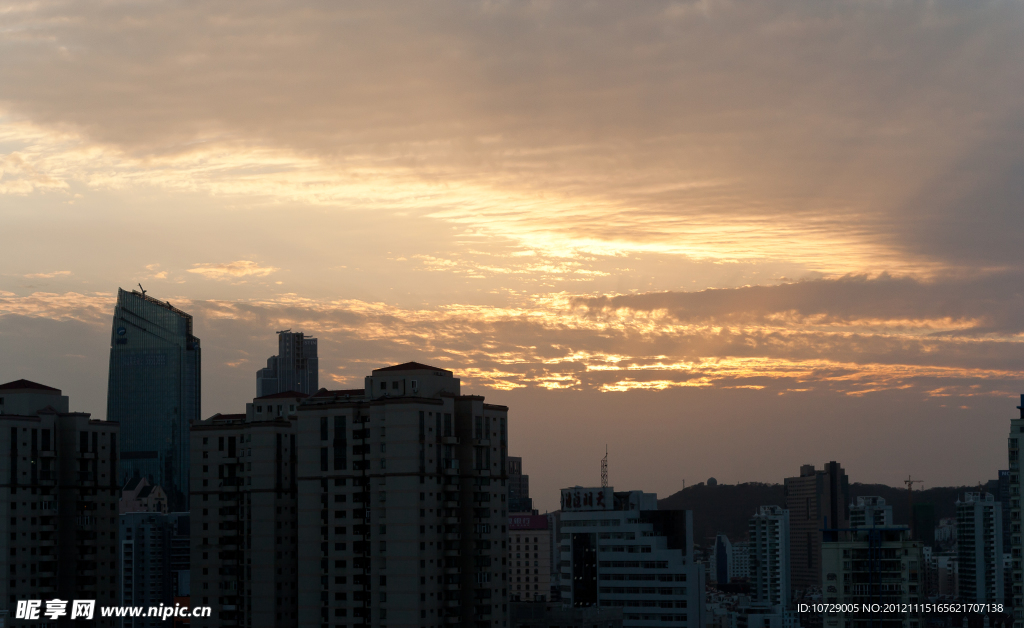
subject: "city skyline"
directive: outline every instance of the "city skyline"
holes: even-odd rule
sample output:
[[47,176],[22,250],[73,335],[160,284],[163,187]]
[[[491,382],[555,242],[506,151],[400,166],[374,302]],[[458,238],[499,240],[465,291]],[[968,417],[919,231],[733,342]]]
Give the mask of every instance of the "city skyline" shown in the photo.
[[443,3],[430,8],[383,3],[308,7],[148,4],[88,6],[34,3],[0,15],[0,212],[8,235],[0,285],[0,380],[28,379],[62,388],[95,417],[105,417],[109,327],[118,288],[138,285],[193,316],[204,350],[202,419],[252,399],[253,375],[275,352],[274,331],[291,328],[317,338],[321,388],[354,388],[372,368],[415,361],[453,370],[466,390],[513,408],[510,454],[524,457],[538,509],[553,509],[563,486],[596,484],[605,444],[609,444],[611,483],[665,495],[707,478],[780,482],[803,465],[839,460],[853,481],[896,484],[910,474],[931,486],[975,484],[1005,468],[1004,433],[1021,390],[1024,266],[1015,252],[1024,233],[1022,170],[1024,6],[1004,3],[873,5],[800,1],[746,5],[714,0],[623,5],[581,3]]

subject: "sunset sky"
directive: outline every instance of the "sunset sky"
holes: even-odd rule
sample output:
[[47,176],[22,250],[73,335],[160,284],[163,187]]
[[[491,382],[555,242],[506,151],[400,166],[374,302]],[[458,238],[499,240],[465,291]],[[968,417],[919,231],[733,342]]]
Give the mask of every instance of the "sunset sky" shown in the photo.
[[75,408],[104,418],[111,318],[117,289],[137,286],[193,314],[203,349],[203,413],[240,412],[255,393],[255,373],[276,350],[275,330],[290,328],[318,337],[322,386],[357,387],[372,368],[413,360],[454,370],[467,391],[510,406],[510,455],[522,455],[539,509],[556,509],[560,487],[597,484],[606,443],[614,487],[669,493],[703,480],[780,482],[806,464],[840,461],[853,481],[897,484],[910,473],[928,486],[977,484],[1006,466],[1005,435],[1024,386],[1024,7],[1021,2],[729,2],[225,2],[117,1],[82,3],[40,1],[0,4],[0,381],[25,377],[63,389]]

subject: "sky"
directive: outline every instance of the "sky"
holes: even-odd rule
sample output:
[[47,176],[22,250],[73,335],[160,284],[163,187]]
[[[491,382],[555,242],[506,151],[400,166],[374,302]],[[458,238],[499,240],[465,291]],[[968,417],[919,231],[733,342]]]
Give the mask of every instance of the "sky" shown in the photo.
[[322,386],[356,388],[373,368],[414,360],[453,370],[466,391],[510,407],[510,455],[522,455],[538,509],[555,509],[559,487],[597,484],[606,445],[612,486],[668,494],[703,480],[780,482],[804,465],[840,461],[854,482],[900,483],[910,474],[928,486],[975,485],[1006,466],[1005,435],[1023,389],[1024,261],[1024,4],[1019,2],[719,1],[618,3],[571,0],[404,3],[111,1],[79,3],[40,0],[0,6],[0,381],[26,378],[63,389],[73,408],[105,418],[110,329],[116,289],[138,287],[193,314],[203,349],[203,414],[239,412],[255,394],[255,373],[276,350],[275,331],[288,328],[318,337]]

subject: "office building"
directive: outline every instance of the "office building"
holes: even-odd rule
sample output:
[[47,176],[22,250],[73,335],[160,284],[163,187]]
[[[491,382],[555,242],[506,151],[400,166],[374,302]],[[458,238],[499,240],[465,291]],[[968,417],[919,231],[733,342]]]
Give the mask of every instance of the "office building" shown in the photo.
[[1007,605],[1012,607],[1014,628],[1024,628],[1024,569],[1022,563],[1021,513],[1020,502],[1021,485],[1020,478],[1020,441],[1024,436],[1024,395],[1021,395],[1021,405],[1016,406],[1020,413],[1019,417],[1010,420],[1010,433],[1008,439],[1008,457],[1009,475],[1008,486],[1010,494],[1010,520],[1011,524],[1010,535],[1012,568],[1012,601],[1007,601]]
[[318,373],[317,339],[305,336],[302,332],[278,331],[278,354],[267,359],[267,367],[257,371],[257,398],[278,393],[297,392],[312,395],[319,390]]
[[374,370],[365,380],[364,389],[268,395],[253,400],[246,414],[218,415],[193,427],[193,565],[192,603],[214,607],[210,620],[193,619],[193,626],[504,626],[508,620],[507,407],[485,403],[482,397],[460,395],[460,383],[450,371],[415,363]]
[[522,457],[508,457],[508,480],[509,512],[518,513],[529,513],[533,511],[533,502],[529,495],[529,476],[522,473]]
[[849,528],[849,481],[841,465],[833,461],[825,464],[823,470],[815,470],[813,465],[801,465],[800,476],[784,479],[785,507],[790,513],[790,544],[792,583],[793,589],[802,590],[821,585],[821,529]]
[[887,505],[883,497],[857,497],[855,502],[850,507],[850,528],[892,527],[892,505]]
[[883,611],[876,614],[865,612],[853,613],[827,612],[824,616],[824,626],[837,627],[870,625],[901,626],[905,628],[917,628],[922,625],[920,613],[912,606],[925,601],[924,594],[923,556],[920,542],[911,539],[909,528],[870,528],[825,531],[822,546],[822,569],[824,577],[822,600],[825,604],[856,605],[860,608],[876,604],[882,605]]
[[732,544],[726,535],[722,534],[718,534],[715,541],[714,552],[712,556],[710,573],[713,577],[715,582],[719,584],[727,584],[731,582],[733,557],[732,554]]
[[658,510],[656,495],[639,491],[615,492],[609,487],[594,488],[574,487],[561,491],[561,527],[559,531],[562,602],[575,608],[594,607],[623,608],[623,627],[652,625],[703,628],[705,609],[705,567],[695,560],[693,549],[692,512],[684,510]]
[[551,534],[548,516],[522,513],[511,513],[508,518],[509,532],[508,565],[510,599],[514,601],[529,602],[544,602],[549,599],[551,583],[551,556],[550,552]]
[[194,336],[192,316],[143,292],[119,290],[112,325],[108,386],[107,419],[121,424],[121,474],[119,486],[124,486],[132,477],[143,477],[152,485],[160,485],[166,493],[171,511],[188,511],[189,424],[200,419],[200,340]]
[[1002,529],[1001,504],[989,493],[966,493],[956,502],[957,522],[957,540],[959,571],[959,593],[962,601],[972,603],[1004,603]]
[[789,607],[791,600],[791,585],[789,512],[778,506],[761,506],[749,521],[749,537],[750,575],[752,587],[751,596],[753,601],[761,605]]
[[[175,598],[187,596],[189,592],[190,575],[189,570],[190,560],[189,513],[129,512],[120,515],[120,549],[121,589],[119,602],[120,606],[134,606],[153,607],[161,605],[173,606]],[[125,628],[153,628],[166,625],[160,617],[137,617],[120,620]]]
[[[92,419],[88,413],[68,412],[68,398],[57,389],[25,380],[0,385],[4,414],[0,415],[0,434],[4,434],[4,454],[0,458],[0,554],[4,557],[5,577],[0,580],[0,605],[13,613],[19,600],[95,599],[98,606],[115,605],[118,599],[117,538],[118,501],[120,494],[118,467],[118,424]],[[97,618],[96,625],[114,626],[113,620]]]

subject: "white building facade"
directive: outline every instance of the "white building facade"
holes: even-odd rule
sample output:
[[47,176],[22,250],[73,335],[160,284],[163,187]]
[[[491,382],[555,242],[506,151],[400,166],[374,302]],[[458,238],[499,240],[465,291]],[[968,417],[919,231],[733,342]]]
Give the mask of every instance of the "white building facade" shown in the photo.
[[788,608],[791,600],[790,536],[789,511],[777,506],[761,506],[749,522],[749,535],[750,573],[752,584],[752,597],[755,602],[772,606],[781,605]]
[[1004,599],[1002,532],[1002,520],[1001,505],[990,493],[967,493],[957,503],[957,540],[959,571],[959,593],[962,601],[974,603],[1003,603]]
[[574,607],[618,607],[623,609],[623,627],[649,626],[703,628],[705,609],[705,575],[703,566],[693,559],[692,512],[681,510],[657,510],[657,495],[640,491],[616,492],[610,487],[594,488],[576,487],[562,490],[562,510],[559,534],[562,601]]

